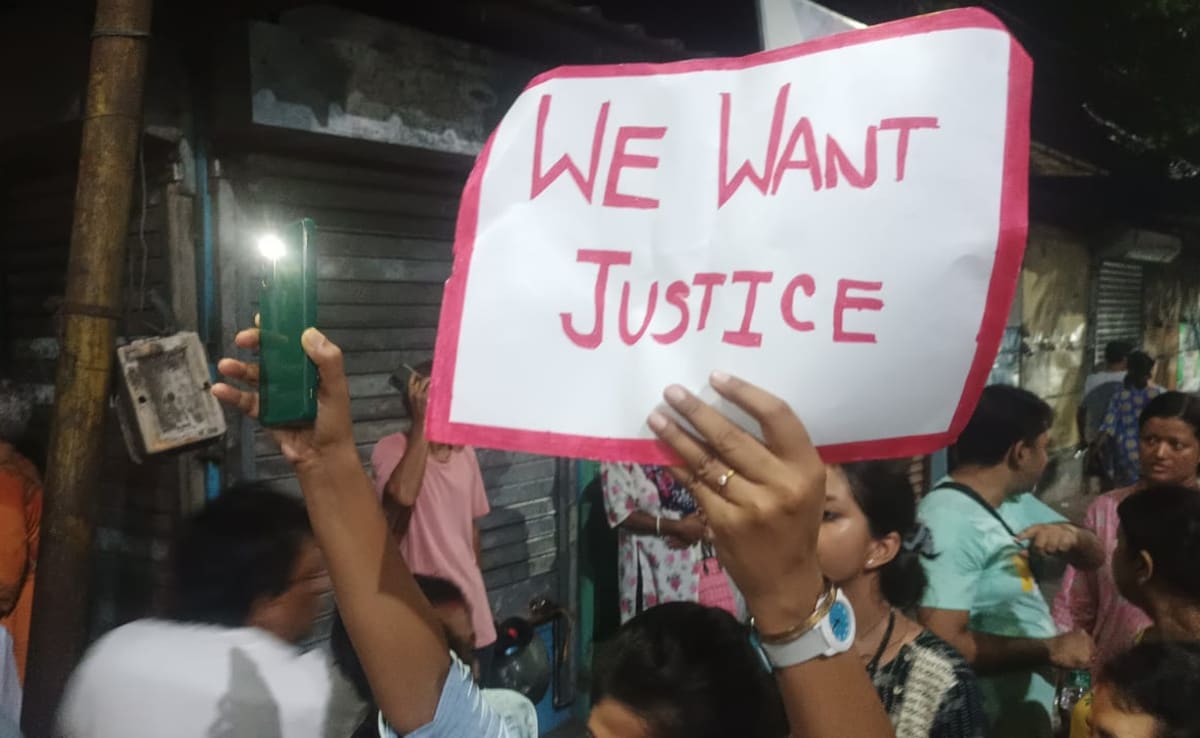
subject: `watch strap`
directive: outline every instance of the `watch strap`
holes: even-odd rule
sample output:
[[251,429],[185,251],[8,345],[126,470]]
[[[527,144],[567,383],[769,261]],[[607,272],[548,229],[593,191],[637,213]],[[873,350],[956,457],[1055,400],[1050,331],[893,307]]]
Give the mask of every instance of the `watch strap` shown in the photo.
[[[759,641],[759,648],[768,663],[775,669],[786,668],[810,661],[817,658],[833,656],[848,651],[854,643],[855,631],[852,608],[842,592],[838,590],[835,594],[826,615],[813,627],[788,641],[781,643]],[[839,639],[830,622],[831,610],[838,608],[839,615],[848,618],[849,622],[843,625],[845,638]]]

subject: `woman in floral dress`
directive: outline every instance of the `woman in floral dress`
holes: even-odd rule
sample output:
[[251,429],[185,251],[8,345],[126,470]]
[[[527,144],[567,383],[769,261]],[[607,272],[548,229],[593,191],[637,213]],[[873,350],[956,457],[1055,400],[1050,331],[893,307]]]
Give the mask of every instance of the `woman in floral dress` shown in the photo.
[[661,467],[618,463],[606,463],[601,466],[604,502],[609,524],[618,531],[620,612],[622,624],[644,610],[666,602],[698,602],[703,562],[702,542],[705,528],[691,494]]

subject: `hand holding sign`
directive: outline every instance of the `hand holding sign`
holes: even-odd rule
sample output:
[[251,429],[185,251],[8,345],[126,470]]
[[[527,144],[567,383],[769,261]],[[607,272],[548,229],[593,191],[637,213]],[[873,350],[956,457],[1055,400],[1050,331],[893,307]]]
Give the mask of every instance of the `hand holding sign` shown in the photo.
[[[827,461],[924,453],[950,442],[965,423],[995,359],[1025,246],[1030,63],[996,19],[979,10],[963,10],[923,17],[739,59],[556,70],[534,81],[505,117],[471,174],[460,213],[454,272],[446,289],[430,403],[429,434],[438,441],[657,464],[675,458],[641,423],[664,385],[677,381],[704,393],[710,368],[728,368],[800,409]],[[751,419],[723,403],[746,428]]]
[[712,374],[712,386],[723,397],[755,419],[762,429],[762,443],[679,385],[670,386],[664,396],[671,407],[700,434],[698,438],[659,411],[650,416],[649,425],[686,463],[670,471],[691,489],[711,526],[721,562],[735,581],[764,632],[780,633],[808,617],[823,586],[815,552],[824,498],[825,469],[802,423],[783,401],[759,388],[719,372]]

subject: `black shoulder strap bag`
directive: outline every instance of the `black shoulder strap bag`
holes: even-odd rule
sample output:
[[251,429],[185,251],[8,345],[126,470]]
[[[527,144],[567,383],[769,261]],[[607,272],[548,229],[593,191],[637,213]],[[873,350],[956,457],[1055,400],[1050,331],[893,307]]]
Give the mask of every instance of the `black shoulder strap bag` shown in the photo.
[[[957,482],[948,482],[938,485],[938,488],[947,488],[960,492],[973,500],[990,513],[1003,527],[1014,540],[1019,536],[1003,518],[995,507],[990,504],[976,491],[967,485]],[[1030,550],[1029,566],[1035,580],[1040,581],[1046,572],[1046,563],[1043,558]]]
[[946,488],[955,490],[965,495],[973,500],[993,516],[1015,540],[1018,535],[1001,516],[996,508],[990,504],[977,492],[972,488],[964,484],[956,482],[948,482],[938,485],[938,488]]

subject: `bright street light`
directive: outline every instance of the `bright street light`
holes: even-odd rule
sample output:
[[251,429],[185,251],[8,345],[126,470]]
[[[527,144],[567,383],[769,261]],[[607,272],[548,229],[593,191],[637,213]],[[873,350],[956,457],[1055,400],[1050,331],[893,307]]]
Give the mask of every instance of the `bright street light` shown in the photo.
[[258,249],[264,258],[271,261],[277,261],[285,255],[286,247],[284,241],[277,235],[270,232],[259,237],[257,244]]

